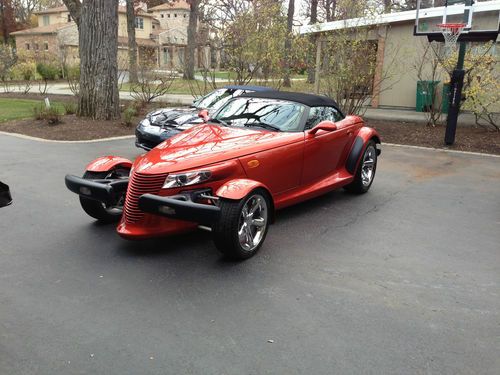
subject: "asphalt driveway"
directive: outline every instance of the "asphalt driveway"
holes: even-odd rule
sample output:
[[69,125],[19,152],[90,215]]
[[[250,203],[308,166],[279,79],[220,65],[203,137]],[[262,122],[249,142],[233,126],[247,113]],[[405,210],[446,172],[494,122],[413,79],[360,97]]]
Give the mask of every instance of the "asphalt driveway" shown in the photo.
[[113,226],[97,225],[81,211],[76,197],[65,189],[63,178],[66,173],[80,174],[88,161],[100,155],[117,153],[131,158],[138,153],[129,140],[84,144],[62,144],[32,141],[0,135],[0,179],[12,187],[15,204],[0,210],[0,374],[411,374],[500,374],[500,158],[385,146],[372,190],[364,196],[353,196],[340,191],[280,212],[259,255],[243,263],[226,262],[215,249],[207,232],[142,242],[127,242],[116,236]]

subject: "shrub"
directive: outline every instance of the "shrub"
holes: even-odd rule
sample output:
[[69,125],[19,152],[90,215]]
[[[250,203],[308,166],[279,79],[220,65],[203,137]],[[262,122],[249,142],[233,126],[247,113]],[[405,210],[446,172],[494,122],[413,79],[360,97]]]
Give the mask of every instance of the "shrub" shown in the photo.
[[57,79],[61,72],[60,71],[59,67],[49,63],[43,63],[41,62],[36,65],[36,69],[38,73],[42,78],[44,80],[53,80]]
[[34,119],[39,120],[45,120],[48,124],[53,125],[59,124],[61,121],[61,114],[58,108],[52,106],[48,108],[43,104],[41,104],[37,107],[34,107],[33,112],[34,110]]
[[63,104],[65,111],[66,114],[69,115],[75,114],[77,111],[77,107],[75,103],[71,102],[68,102]]
[[125,124],[125,125],[129,126],[133,125],[133,120],[134,118],[137,114],[137,109],[132,106],[130,106],[125,109],[123,113],[123,120]]
[[14,79],[21,80],[29,81],[35,78],[36,72],[36,66],[34,62],[28,61],[24,61],[26,62],[19,62],[13,66],[12,71],[12,72]]
[[66,78],[70,89],[75,96],[79,96],[79,89],[80,71],[80,67],[77,65],[73,65],[75,66],[70,66],[66,68]]

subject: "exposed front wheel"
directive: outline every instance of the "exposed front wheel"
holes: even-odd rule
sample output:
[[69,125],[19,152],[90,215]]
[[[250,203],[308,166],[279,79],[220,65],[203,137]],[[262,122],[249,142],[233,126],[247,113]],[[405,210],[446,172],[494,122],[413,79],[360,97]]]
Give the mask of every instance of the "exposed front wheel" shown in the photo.
[[213,236],[216,247],[224,254],[232,259],[243,260],[251,257],[257,252],[263,243],[268,231],[270,212],[270,204],[266,193],[260,189],[254,191],[243,199],[238,201],[222,199],[220,203],[220,217],[217,223],[213,227]]
[[[122,216],[124,200],[125,200],[125,192],[119,197],[117,197],[116,202],[110,205],[91,199],[80,196],[80,203],[84,211],[90,216],[104,223],[111,223],[118,222]],[[84,179],[94,180],[97,179],[104,179],[109,178],[110,174],[115,172],[94,172],[86,171],[83,176]]]
[[366,193],[369,189],[374,180],[377,164],[377,154],[376,145],[374,141],[370,140],[367,145],[363,154],[356,172],[354,180],[350,184],[343,187],[348,191],[359,194]]

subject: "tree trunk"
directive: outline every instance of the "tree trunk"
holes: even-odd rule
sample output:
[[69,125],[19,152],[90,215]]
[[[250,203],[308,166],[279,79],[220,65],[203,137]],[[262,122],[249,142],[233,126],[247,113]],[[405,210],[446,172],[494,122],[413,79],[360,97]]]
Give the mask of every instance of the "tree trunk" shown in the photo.
[[189,0],[190,7],[189,22],[187,31],[188,35],[187,46],[186,50],[185,61],[186,65],[184,71],[183,78],[191,80],[194,79],[195,63],[195,52],[197,45],[197,38],[196,38],[198,18],[199,14],[199,0]]
[[[311,84],[314,83],[315,79],[314,54],[313,50],[316,44],[315,42],[315,38],[314,34],[309,37],[311,48],[311,50],[307,57],[307,62],[308,70],[307,68],[308,73],[307,82]],[[310,24],[316,24],[317,20],[318,0],[311,0],[310,20]]]
[[289,0],[287,19],[287,33],[285,41],[285,71],[283,83],[283,87],[291,87],[290,72],[291,56],[292,43],[292,39],[294,11],[294,0]]
[[79,0],[63,0],[78,26],[79,34],[80,76],[79,104],[78,115],[95,119],[104,120],[116,119],[120,117],[118,83],[117,55],[118,35],[118,0],[96,0],[80,2]]
[[2,24],[2,31],[3,41],[6,45],[9,41],[10,34],[9,32],[9,28],[13,25],[11,24],[12,20],[12,7],[9,0],[0,0],[0,21]]
[[129,65],[129,82],[134,83],[138,83],[137,68],[137,47],[135,31],[135,17],[134,0],[126,0],[127,16],[128,47]]

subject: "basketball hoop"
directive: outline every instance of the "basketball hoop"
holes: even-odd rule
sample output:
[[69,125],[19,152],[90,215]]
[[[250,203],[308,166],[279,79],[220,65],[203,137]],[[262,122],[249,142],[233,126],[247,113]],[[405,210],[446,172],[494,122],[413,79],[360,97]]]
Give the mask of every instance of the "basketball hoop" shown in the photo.
[[445,47],[448,52],[453,51],[456,47],[458,39],[464,29],[468,25],[464,23],[444,23],[436,25],[441,29],[445,42]]

